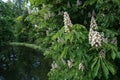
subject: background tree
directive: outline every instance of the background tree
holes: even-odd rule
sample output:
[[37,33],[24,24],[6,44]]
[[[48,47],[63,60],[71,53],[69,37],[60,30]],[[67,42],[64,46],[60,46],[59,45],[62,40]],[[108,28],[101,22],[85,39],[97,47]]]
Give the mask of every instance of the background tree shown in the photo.
[[[2,2],[0,4],[1,13],[0,11],[1,19],[0,36],[1,40],[0,47],[0,60],[1,58],[0,67],[0,76],[4,77],[4,79],[11,80],[30,80],[34,78],[35,79],[42,79],[47,80],[47,78],[46,76],[48,72],[49,68],[50,67],[45,65],[50,64],[44,58],[41,51],[37,52],[39,51],[36,49],[34,50],[30,48],[26,48],[26,46],[19,46],[21,47],[11,46],[10,47],[9,42],[14,42],[12,41],[19,42],[34,43],[34,38],[31,37],[32,34],[33,36],[34,30],[32,31],[33,28],[31,24],[27,21],[25,21],[26,16],[28,15],[28,11],[23,9],[21,14],[17,14],[19,10],[19,8],[18,7],[14,5],[15,4],[10,2],[6,3]],[[45,68],[47,69],[44,69]],[[41,70],[38,70],[39,69]]]

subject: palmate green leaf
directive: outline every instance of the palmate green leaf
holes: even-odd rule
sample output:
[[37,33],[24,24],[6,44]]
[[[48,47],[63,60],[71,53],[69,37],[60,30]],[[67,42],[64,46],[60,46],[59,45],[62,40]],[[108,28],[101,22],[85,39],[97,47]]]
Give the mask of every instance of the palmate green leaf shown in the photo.
[[52,38],[52,40],[56,40],[59,36],[59,34],[57,32]]
[[54,40],[58,38],[59,37],[63,37],[64,31],[64,27],[62,27],[57,33],[53,35],[52,40]]
[[73,37],[72,33],[70,33],[66,35],[65,37],[65,41],[66,43],[69,39],[72,43],[73,39],[71,41],[72,35]]
[[120,59],[120,52],[117,52],[116,54],[118,59],[119,57]]
[[86,39],[86,35],[87,31],[85,27],[82,25],[76,24],[72,26],[71,29],[72,36],[70,36],[76,40],[74,41],[79,41],[81,43],[83,42],[81,41]]
[[106,65],[105,66],[105,61],[104,63],[103,59],[101,59],[101,62],[103,73],[106,79],[108,79],[109,71]]
[[81,56],[79,58],[80,60],[83,55],[84,54],[83,49],[79,48],[81,49],[77,49],[75,53],[76,53],[77,56]]
[[87,30],[85,26],[78,24],[74,24],[76,25],[73,25],[72,29],[78,32],[81,31],[82,32],[86,31],[87,33]]
[[74,39],[74,38],[73,34],[70,38],[70,42],[72,43]]
[[94,68],[94,67],[98,61],[98,57],[97,57],[93,59],[93,62],[91,66],[91,70],[95,69]]
[[[103,29],[103,32],[105,32],[107,37],[111,37],[109,36],[113,37],[117,35],[118,35],[118,33],[112,30],[107,29]],[[109,22],[109,19],[108,20]]]
[[116,54],[114,50],[112,50],[111,55],[112,59],[114,60],[116,56]]
[[79,40],[79,35],[81,34],[77,33],[78,32],[74,30],[73,33],[76,39]]
[[112,53],[110,54],[114,53],[115,54],[115,58],[120,58],[120,52],[118,51],[118,47],[114,46],[110,46],[112,47]]
[[61,44],[57,44],[59,45],[54,45],[53,48],[55,51],[59,51],[60,48],[61,50]]
[[105,64],[111,73],[114,75],[116,74],[116,70],[114,66],[109,62],[106,60],[105,59]]
[[66,46],[62,52],[61,56],[62,58],[66,58],[67,53],[67,49],[68,49]]
[[119,58],[120,56],[118,49],[118,47],[111,44],[105,44],[104,47],[105,45],[105,50],[109,51],[110,49],[111,51],[110,55],[113,60],[116,58]]
[[74,59],[76,55],[75,54],[75,53],[69,51],[70,58],[73,59]]
[[117,57],[118,58],[119,58],[119,54],[120,55],[117,47],[112,45],[111,46],[112,49],[111,56],[113,60]]
[[94,69],[94,74],[93,72],[94,76],[95,77],[96,77],[98,73],[100,66],[100,60],[99,58]]

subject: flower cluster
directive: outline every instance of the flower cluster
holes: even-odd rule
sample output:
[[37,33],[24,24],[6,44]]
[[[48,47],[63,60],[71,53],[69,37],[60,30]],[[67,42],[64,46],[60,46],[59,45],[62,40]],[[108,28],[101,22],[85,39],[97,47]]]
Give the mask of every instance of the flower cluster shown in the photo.
[[79,70],[85,71],[84,70],[84,66],[81,62],[79,65]]
[[117,42],[117,37],[114,37],[111,42],[113,44],[117,46],[118,40]]
[[107,53],[103,50],[102,49],[99,53],[99,57],[104,58],[105,58],[106,54]]
[[[73,59],[67,60],[67,63],[62,57],[61,61],[63,64],[64,65],[68,65],[69,68],[72,68],[74,66],[73,63],[74,62]],[[51,65],[52,68],[50,69],[53,70],[58,69],[59,66],[55,63],[55,61],[53,61],[53,63]],[[79,63],[78,68],[79,70],[84,71],[85,68],[83,64],[81,63]],[[101,53],[100,51],[100,55],[103,55]]]
[[73,60],[71,59],[72,60],[67,60],[68,64],[68,67],[71,68],[73,67]]
[[57,69],[58,67],[58,66],[55,62],[54,60],[53,63],[51,65],[52,69],[51,70]]
[[57,41],[58,43],[62,43],[63,41],[63,39],[59,37],[58,36]]
[[69,15],[67,12],[64,12],[64,22],[65,32],[70,32],[69,26],[70,28],[72,25]]
[[91,19],[90,29],[89,36],[89,42],[91,45],[92,46],[97,46],[95,47],[101,46],[102,42],[105,42],[104,33],[101,34],[101,33],[97,31],[98,28],[95,20],[93,16]]
[[44,14],[44,20],[48,20],[50,17],[54,17],[56,15],[52,12],[48,11],[48,12]]
[[59,11],[58,14],[59,15],[63,15],[65,13],[63,11]]

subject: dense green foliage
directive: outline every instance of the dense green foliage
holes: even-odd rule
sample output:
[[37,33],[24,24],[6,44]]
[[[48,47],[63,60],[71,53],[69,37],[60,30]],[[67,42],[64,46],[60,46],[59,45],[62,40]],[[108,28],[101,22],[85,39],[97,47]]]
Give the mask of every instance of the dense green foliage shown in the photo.
[[[41,48],[38,46],[37,46],[34,44],[26,44],[22,43],[18,44],[14,42],[21,42],[34,43],[34,38],[31,37],[32,34],[33,36],[34,31],[30,33],[30,30],[31,32],[33,28],[32,27],[28,21],[25,21],[26,17],[27,15],[28,17],[28,12],[24,7],[22,10],[17,6],[14,4],[10,2],[6,3],[2,2],[0,2],[0,38],[0,79],[4,80],[3,79],[3,78],[6,80],[31,80],[32,78],[37,79],[42,79],[47,80],[47,78],[46,76],[49,70],[49,65],[48,61],[50,60],[46,59],[45,61],[43,54],[42,56]],[[34,49],[33,47],[35,45]],[[48,66],[46,66],[47,64]],[[19,13],[20,12],[22,13]],[[12,42],[14,43],[11,43]]]
[[[9,3],[0,2],[0,41],[1,39],[0,46],[0,60],[1,58],[0,67],[0,76],[2,76],[8,80],[32,80],[33,77],[36,80],[92,80],[119,80],[120,72],[120,42],[119,43],[120,37],[120,0],[32,0],[28,1],[22,0],[16,0],[15,4],[9,2]],[[102,42],[102,46],[95,47],[90,44],[89,40],[89,36],[91,25],[91,17],[95,18],[98,28],[96,31],[100,33],[100,34],[104,33],[104,38],[108,40],[106,42]],[[68,12],[70,18],[73,25],[69,26],[70,32],[65,32],[65,23],[64,25],[65,19],[63,18],[64,12]],[[25,7],[27,2],[32,5]]]
[[[39,30],[44,30],[48,31],[49,34],[43,37],[40,38],[42,38],[41,42],[43,39],[46,43],[42,46],[46,48],[45,55],[48,57],[52,58],[55,62],[57,64],[58,68],[54,70],[51,70],[49,74],[49,79],[52,80],[63,80],[82,80],[80,79],[86,80],[101,79],[105,80],[106,79],[110,79],[108,80],[114,79],[118,80],[119,78],[119,61],[118,63],[120,56],[119,47],[120,45],[119,40],[120,30],[119,25],[120,27],[120,8],[120,4],[119,0],[107,0],[103,1],[95,0],[91,0],[81,1],[77,6],[76,1],[77,0],[69,0],[71,1],[65,0],[60,0],[52,1],[48,0],[44,1],[37,1],[31,0],[33,7],[37,7],[41,10],[35,15],[34,13],[34,16],[30,16],[31,19],[33,19],[32,17],[36,16],[37,15],[41,17],[40,19],[34,20],[30,20],[33,22],[31,23],[36,23],[38,20],[38,26]],[[103,46],[99,47],[92,47],[89,45],[88,38],[88,33],[90,26],[90,22],[91,16],[95,16],[99,27],[98,31],[100,32],[104,32],[105,33],[105,37],[108,39],[108,43],[103,43]],[[66,11],[70,14],[71,21],[75,24],[77,23],[84,25],[83,29],[84,28],[88,29],[84,32],[82,29],[80,25],[74,25],[71,29],[70,33],[66,33],[64,32],[64,28],[62,28],[63,24],[62,25],[63,19],[63,12]],[[78,68],[80,62],[84,64],[85,68],[85,71],[81,72]],[[68,67],[67,61],[72,59],[73,61],[73,65],[75,65],[71,68]],[[111,43],[114,37],[117,37],[117,46],[113,43]],[[61,60],[64,59],[66,63],[66,65],[63,64]],[[102,56],[98,53],[104,53],[105,51],[105,55],[101,57]],[[51,28],[50,31],[46,28]],[[48,17],[46,20],[46,16]],[[45,31],[43,31],[44,33],[45,35]],[[60,42],[58,41],[60,38]],[[47,44],[47,48],[46,45],[45,44]],[[49,44],[49,49],[48,47]]]

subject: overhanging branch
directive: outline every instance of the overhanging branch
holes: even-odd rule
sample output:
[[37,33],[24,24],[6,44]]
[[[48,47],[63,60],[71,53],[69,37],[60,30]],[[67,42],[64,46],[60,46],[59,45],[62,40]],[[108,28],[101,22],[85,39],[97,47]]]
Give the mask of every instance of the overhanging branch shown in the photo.
[[43,48],[40,48],[42,47],[35,44],[26,43],[16,42],[10,42],[9,44],[13,46],[22,46],[30,48],[37,50],[44,51]]

